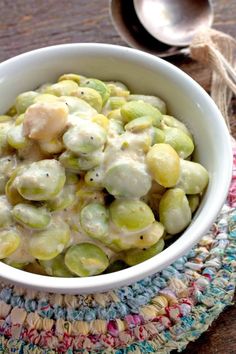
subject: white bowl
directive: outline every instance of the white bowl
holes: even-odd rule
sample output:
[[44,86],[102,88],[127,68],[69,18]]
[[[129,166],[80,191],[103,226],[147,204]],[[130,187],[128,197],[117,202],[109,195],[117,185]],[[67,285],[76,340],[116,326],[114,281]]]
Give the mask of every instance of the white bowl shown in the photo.
[[80,73],[86,76],[99,78],[103,80],[118,80],[126,83],[132,92],[158,95],[167,103],[168,111],[186,124],[193,134],[195,142],[197,159],[206,167],[210,175],[210,181],[206,192],[197,213],[186,231],[170,246],[158,255],[136,266],[111,274],[101,275],[88,278],[60,278],[31,274],[0,263],[0,277],[23,287],[31,287],[46,291],[75,294],[100,292],[130,284],[156,272],[161,270],[188,252],[210,227],[220,210],[226,198],[231,178],[232,164],[231,143],[229,134],[221,114],[212,100],[200,86],[186,74],[174,66],[159,58],[134,49],[106,44],[68,44],[49,47],[36,50],[15,57],[0,64],[0,109],[2,113],[10,107],[16,95],[24,91],[34,89],[44,83],[54,80],[63,73],[73,72]]

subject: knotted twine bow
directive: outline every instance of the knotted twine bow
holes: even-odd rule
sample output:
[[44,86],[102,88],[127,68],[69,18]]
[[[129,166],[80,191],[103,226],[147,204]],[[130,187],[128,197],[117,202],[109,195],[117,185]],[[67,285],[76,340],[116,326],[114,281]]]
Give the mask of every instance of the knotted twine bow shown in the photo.
[[229,107],[233,92],[236,96],[236,73],[234,69],[234,55],[236,51],[236,42],[232,37],[228,35],[213,29],[208,29],[204,28],[195,35],[190,46],[190,55],[193,59],[202,63],[208,66],[212,69],[211,96],[217,105],[225,119],[229,131],[231,132],[229,116]]

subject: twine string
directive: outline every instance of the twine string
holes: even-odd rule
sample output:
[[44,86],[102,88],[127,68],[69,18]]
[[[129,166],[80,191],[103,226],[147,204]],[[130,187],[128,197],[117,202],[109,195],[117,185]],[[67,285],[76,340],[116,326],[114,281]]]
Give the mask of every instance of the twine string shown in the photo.
[[231,36],[216,30],[208,28],[202,28],[195,36],[190,46],[190,54],[191,58],[204,64],[210,67],[212,71],[211,96],[219,108],[224,118],[229,131],[231,132],[229,114],[229,108],[233,93],[236,96],[236,76],[234,59],[234,55],[236,51],[236,41]]

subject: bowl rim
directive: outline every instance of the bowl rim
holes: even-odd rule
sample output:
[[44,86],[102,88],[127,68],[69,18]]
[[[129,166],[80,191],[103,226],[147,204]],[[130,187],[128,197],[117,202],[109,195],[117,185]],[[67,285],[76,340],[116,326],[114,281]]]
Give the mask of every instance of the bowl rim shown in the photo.
[[[189,238],[182,248],[177,247],[180,243],[181,237],[159,254],[144,262],[130,268],[116,272],[114,278],[111,273],[91,277],[79,278],[60,278],[40,275],[26,272],[12,267],[1,262],[0,267],[0,278],[4,279],[15,284],[29,288],[57,293],[84,294],[102,292],[134,283],[165,268],[177,259],[187,253],[208,230],[210,226],[214,221],[225,201],[231,180],[232,166],[232,154],[231,139],[222,115],[214,102],[203,88],[187,74],[177,67],[162,59],[151,54],[132,48],[117,45],[102,43],[68,43],[45,47],[25,52],[0,63],[0,70],[4,69],[4,67],[14,65],[18,62],[26,60],[34,60],[34,56],[48,54],[55,51],[67,51],[71,49],[91,50],[95,50],[100,53],[111,52],[115,55],[124,57],[128,60],[133,61],[134,57],[149,63],[154,70],[156,64],[161,65],[162,70],[169,71],[190,86],[193,91],[209,106],[214,113],[216,120],[224,140],[223,139],[224,148],[227,153],[223,160],[224,164],[224,170],[222,187],[218,192],[218,204],[212,206],[208,213],[208,223],[199,225],[191,230],[191,232],[195,231],[195,238]],[[187,233],[188,229],[183,233]]]

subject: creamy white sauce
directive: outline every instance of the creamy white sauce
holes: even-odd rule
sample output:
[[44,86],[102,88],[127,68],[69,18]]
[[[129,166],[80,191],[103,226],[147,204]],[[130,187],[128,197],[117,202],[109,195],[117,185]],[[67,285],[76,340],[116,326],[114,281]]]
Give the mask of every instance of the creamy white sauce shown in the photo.
[[[139,166],[148,173],[145,161],[145,146],[150,138],[150,131],[148,130],[141,133],[135,134],[125,131],[121,136],[113,131],[110,135],[108,131],[108,137],[103,152],[99,152],[102,156],[100,165],[99,166],[100,173],[103,174],[112,163],[113,165],[116,161],[123,162],[121,160],[128,161],[136,166]],[[52,213],[53,217],[58,217],[69,225],[71,229],[71,238],[69,244],[65,247],[84,242],[88,242],[96,245],[103,249],[109,258],[110,259],[115,259],[116,253],[99,241],[88,236],[83,230],[80,224],[79,213],[72,208],[69,209]],[[30,255],[28,247],[28,240],[32,235],[32,231],[22,227],[21,229],[22,235],[21,246],[8,258],[12,261],[21,263],[22,262],[33,262],[34,258]],[[109,232],[107,236],[107,242],[108,244],[115,240],[120,238],[124,240],[130,237],[130,242],[133,237],[138,236],[147,231],[149,227],[144,230],[139,230],[139,232],[129,232],[119,229],[110,221],[109,226]],[[69,114],[68,119],[68,125],[71,126],[85,124],[87,119],[90,120],[92,111],[89,110],[88,112],[84,111],[82,115]],[[20,151],[24,157],[24,163],[30,162],[34,159],[37,160],[42,157],[38,147],[35,143],[31,144],[32,149],[27,149]],[[29,182],[33,184],[37,184],[37,170],[36,168],[35,175],[31,173]],[[96,124],[89,125],[95,129]],[[16,187],[18,183],[18,178],[16,178]],[[41,186],[44,187],[44,180]],[[63,251],[62,246],[60,251]],[[27,171],[25,173],[27,176]]]
[[[103,147],[95,151],[94,154],[100,154],[99,173],[103,176],[106,172],[113,164],[125,162],[136,167],[137,174],[150,177],[150,190],[151,188],[151,177],[147,168],[146,161],[146,154],[148,150],[153,132],[152,127],[137,133],[125,131],[120,135],[119,130],[119,126],[115,127],[115,121],[113,126],[107,133],[107,140]],[[115,259],[117,253],[113,251],[101,242],[92,238],[85,233],[80,224],[79,209],[75,204],[80,201],[77,199],[74,206],[61,211],[51,213],[54,221],[57,218],[64,221],[70,226],[71,236],[69,243],[64,247],[66,248],[77,243],[88,242],[101,247],[110,259]],[[69,111],[67,119],[67,129],[74,126],[87,125],[91,129],[90,133],[96,135],[96,125],[93,121],[91,125],[91,119],[99,113],[86,102],[76,97],[64,96],[57,99],[67,104]],[[19,230],[21,233],[21,243],[19,248],[8,258],[12,261],[21,263],[34,262],[34,257],[31,256],[29,250],[29,240],[35,231],[19,226]],[[109,231],[107,237],[107,244],[111,243],[115,240],[120,239],[128,243],[132,244],[133,240],[149,230],[150,226],[137,232],[127,232],[127,230],[118,228],[109,220]],[[40,149],[38,144],[32,141],[26,148],[18,150],[18,155],[24,159],[22,164],[26,164],[44,159],[45,155]],[[92,202],[103,202],[104,196],[102,189],[94,189],[87,187],[87,196],[82,196],[85,204]],[[28,178],[27,182],[37,187],[39,175],[36,169],[35,174],[31,173],[28,175],[26,170],[24,178]],[[133,176],[133,181],[127,180],[119,182],[128,184],[132,183],[137,190],[140,188],[140,178]],[[108,103],[103,109],[102,113],[106,115],[110,111]],[[59,251],[63,252],[64,245],[58,244]],[[16,187],[20,182],[20,178],[17,177],[15,183]],[[45,187],[46,180],[42,179],[41,187]],[[40,129],[40,122],[37,123],[36,129]],[[81,154],[78,157],[84,158],[87,154]],[[87,156],[92,157],[90,152]],[[52,155],[46,158],[53,158]],[[149,189],[149,179],[147,184]],[[38,92],[42,91],[40,87]],[[86,134],[83,138],[87,138]],[[97,199],[94,198],[97,194]]]

